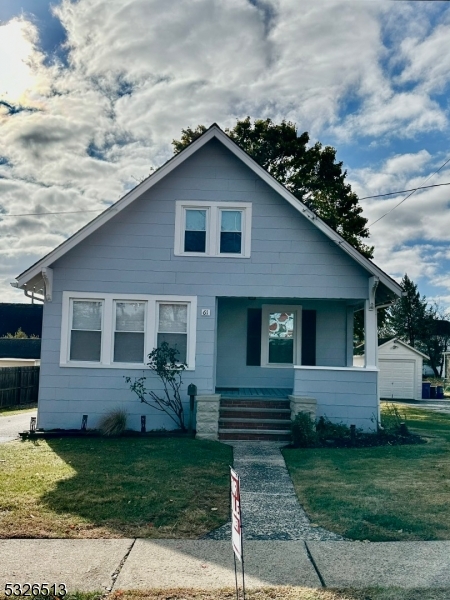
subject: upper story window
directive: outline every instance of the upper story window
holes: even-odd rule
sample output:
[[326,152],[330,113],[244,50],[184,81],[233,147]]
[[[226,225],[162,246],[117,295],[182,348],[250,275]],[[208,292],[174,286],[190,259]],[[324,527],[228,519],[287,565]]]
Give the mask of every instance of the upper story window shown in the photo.
[[249,258],[251,249],[251,215],[252,207],[251,203],[228,203],[197,201],[199,202],[180,201],[176,203],[175,238],[174,251],[175,255]]
[[63,292],[60,366],[103,368],[144,368],[147,362],[148,353],[165,341],[178,350],[177,360],[186,364],[189,370],[195,369],[196,324],[197,312],[197,299],[193,296],[172,296],[97,294],[93,293]]
[[220,254],[241,254],[242,248],[242,222],[243,212],[239,210],[220,210],[220,216],[221,227],[220,234]]
[[205,253],[206,251],[207,210],[186,209],[185,212],[184,248],[184,252],[192,252]]

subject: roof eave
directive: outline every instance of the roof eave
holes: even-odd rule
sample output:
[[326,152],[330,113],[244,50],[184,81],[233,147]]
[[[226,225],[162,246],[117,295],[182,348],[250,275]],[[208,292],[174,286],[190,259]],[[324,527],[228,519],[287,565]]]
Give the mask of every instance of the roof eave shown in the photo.
[[218,139],[236,156],[271,187],[307,218],[332,241],[338,245],[368,272],[378,277],[383,284],[396,295],[401,296],[402,287],[346,241],[299,200],[224,133],[215,122],[206,132],[179,153],[170,159],[161,167],[115,203],[52,251],[17,277],[18,287],[22,288],[45,267],[50,265],[129,205],[142,194],[147,191],[193,154],[200,148],[214,138]]

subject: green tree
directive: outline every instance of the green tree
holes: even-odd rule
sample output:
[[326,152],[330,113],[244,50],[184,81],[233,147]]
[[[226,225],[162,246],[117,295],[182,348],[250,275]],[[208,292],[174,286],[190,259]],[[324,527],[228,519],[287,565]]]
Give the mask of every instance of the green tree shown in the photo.
[[450,327],[449,314],[437,304],[428,307],[425,316],[424,329],[417,348],[429,356],[429,363],[436,377],[442,377],[444,364],[444,352],[448,352],[450,347]]
[[[373,247],[363,243],[368,238],[367,219],[362,216],[362,209],[357,196],[346,181],[346,171],[342,169],[342,162],[336,162],[336,150],[330,146],[324,146],[319,142],[309,146],[309,134],[305,132],[299,135],[295,124],[284,120],[279,124],[275,124],[269,119],[256,119],[253,124],[249,118],[238,120],[233,128],[224,131],[233,140],[259,164],[346,240],[368,258],[373,257]],[[180,140],[173,140],[174,152],[178,153],[200,136],[208,129],[200,124],[195,130],[190,127],[183,129]]]
[[405,274],[401,283],[403,290],[403,294],[388,310],[386,315],[385,332],[386,335],[395,335],[413,347],[417,346],[418,342],[423,339],[426,333],[426,326],[430,316],[428,312],[426,297],[420,295],[416,284]]
[[444,358],[444,353],[450,350],[450,314],[437,304],[428,304],[425,296],[421,296],[416,284],[405,274],[401,283],[404,293],[386,312],[386,318],[383,329],[379,332],[381,336],[396,336],[418,350],[429,356],[429,363],[436,377],[442,377]]

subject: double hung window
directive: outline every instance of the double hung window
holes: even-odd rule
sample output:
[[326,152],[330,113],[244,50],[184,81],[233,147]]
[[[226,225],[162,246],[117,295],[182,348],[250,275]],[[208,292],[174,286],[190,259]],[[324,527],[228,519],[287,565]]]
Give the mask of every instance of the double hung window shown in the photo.
[[72,304],[71,319],[70,354],[70,360],[89,361],[99,361],[101,353],[101,341],[103,301],[95,300],[91,301],[83,300],[74,300]]
[[197,302],[196,297],[132,295],[96,294],[91,293],[63,292],[63,308],[60,362],[61,366],[99,367],[116,368],[144,368],[148,354],[156,347],[166,342],[178,351],[177,360],[186,364],[188,369],[195,369],[195,353]]
[[175,234],[175,240],[174,251],[175,255],[229,257],[246,258],[250,257],[251,243],[251,203],[227,203],[198,201],[194,202],[179,201],[176,205]]
[[186,304],[158,303],[158,327],[157,342],[159,347],[163,342],[167,342],[171,347],[175,347],[179,353],[177,356],[180,362],[186,362],[187,352],[187,328],[188,324],[187,320],[188,312],[188,308]]
[[115,321],[114,344],[114,362],[137,363],[144,362],[145,315],[146,311],[146,302],[125,302],[115,301]]

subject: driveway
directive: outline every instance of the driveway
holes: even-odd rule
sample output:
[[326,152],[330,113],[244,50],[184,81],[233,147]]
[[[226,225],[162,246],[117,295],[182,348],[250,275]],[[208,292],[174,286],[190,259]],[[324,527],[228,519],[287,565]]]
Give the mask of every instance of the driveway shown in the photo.
[[[416,401],[415,402],[401,401],[395,400],[392,402],[415,408],[417,408],[445,413],[450,413],[450,401],[444,400],[440,400],[435,402],[431,401],[424,401],[420,402]],[[390,403],[390,400],[385,402]]]
[[31,416],[37,417],[37,410],[32,411],[27,411],[21,414],[6,416],[0,416],[0,443],[11,441],[18,438],[18,433],[29,429]]

